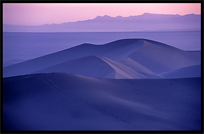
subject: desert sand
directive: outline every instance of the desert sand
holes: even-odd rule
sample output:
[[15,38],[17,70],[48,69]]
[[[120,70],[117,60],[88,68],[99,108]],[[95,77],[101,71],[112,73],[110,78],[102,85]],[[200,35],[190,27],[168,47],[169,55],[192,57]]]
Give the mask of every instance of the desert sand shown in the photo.
[[71,74],[59,73],[37,74],[12,77],[3,79],[3,129],[6,130],[200,130],[201,128],[201,78],[162,79],[100,79]]
[[155,41],[144,39],[122,39],[102,45],[84,44],[61,51],[30,60],[3,68],[3,130],[98,130],[174,130],[201,130],[201,52],[196,52],[186,51]]

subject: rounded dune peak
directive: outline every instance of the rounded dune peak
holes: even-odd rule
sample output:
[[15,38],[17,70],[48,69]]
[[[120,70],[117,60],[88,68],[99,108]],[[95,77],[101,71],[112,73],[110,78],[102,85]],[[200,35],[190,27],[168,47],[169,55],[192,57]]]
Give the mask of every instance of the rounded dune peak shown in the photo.
[[146,41],[153,44],[161,44],[169,46],[167,44],[156,41],[150,39],[142,38],[130,38],[126,39],[121,39],[114,41],[113,41],[109,43],[103,45],[110,45],[119,44],[117,45],[121,44],[122,45],[134,43],[141,43],[145,41]]
[[131,38],[127,39],[121,39],[108,43],[103,45],[110,46],[126,46],[128,44],[138,43],[140,40],[140,42],[144,40],[144,39]]
[[84,43],[82,44],[77,46],[91,46],[95,44],[88,43]]

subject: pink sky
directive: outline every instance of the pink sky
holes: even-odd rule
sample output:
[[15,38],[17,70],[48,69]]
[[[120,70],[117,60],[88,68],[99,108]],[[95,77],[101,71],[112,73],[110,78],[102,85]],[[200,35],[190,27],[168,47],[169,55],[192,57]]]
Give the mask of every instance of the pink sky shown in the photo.
[[54,24],[52,23],[58,24],[66,22],[72,22],[82,20],[92,19],[97,16],[101,16],[108,15],[113,17],[120,16],[127,17],[129,16],[140,15],[144,13],[169,14],[177,14],[182,15],[195,13],[193,14],[201,14],[201,4],[199,3],[142,3],[106,3],[108,4],[102,3],[98,3],[94,4],[88,3],[73,4],[69,3],[38,3],[3,3],[3,24],[27,25],[35,25],[50,24]]

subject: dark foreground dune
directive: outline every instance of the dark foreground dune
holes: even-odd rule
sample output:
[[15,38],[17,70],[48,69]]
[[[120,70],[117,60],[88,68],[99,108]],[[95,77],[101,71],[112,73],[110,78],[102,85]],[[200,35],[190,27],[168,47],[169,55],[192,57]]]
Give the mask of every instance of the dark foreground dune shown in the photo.
[[201,130],[201,78],[197,77],[193,78],[167,79],[101,79],[86,77],[78,75],[62,73],[47,73],[42,74],[36,74],[12,77],[3,79],[3,130]]

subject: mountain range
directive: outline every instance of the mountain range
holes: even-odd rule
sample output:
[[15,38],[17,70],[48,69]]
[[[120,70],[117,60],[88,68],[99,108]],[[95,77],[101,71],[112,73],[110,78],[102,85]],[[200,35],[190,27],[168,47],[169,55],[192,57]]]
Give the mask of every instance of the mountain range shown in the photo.
[[106,15],[104,16],[97,16],[96,18],[82,21],[72,22],[68,22],[60,24],[49,24],[34,26],[17,25],[13,25],[3,24],[3,32],[123,32],[144,31],[200,31],[201,29],[201,15],[191,14],[183,15],[174,15],[156,14],[144,13],[144,14],[136,16],[122,17],[123,16],[111,17]]

